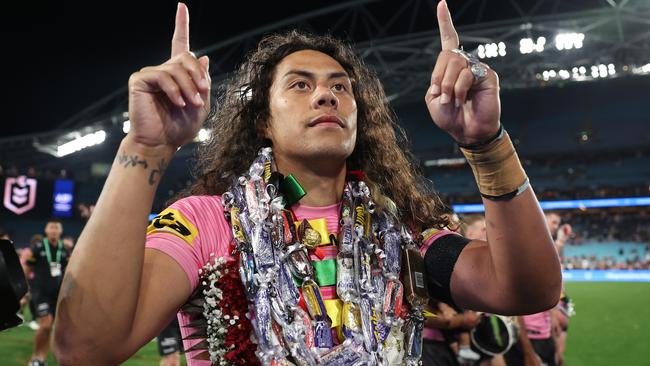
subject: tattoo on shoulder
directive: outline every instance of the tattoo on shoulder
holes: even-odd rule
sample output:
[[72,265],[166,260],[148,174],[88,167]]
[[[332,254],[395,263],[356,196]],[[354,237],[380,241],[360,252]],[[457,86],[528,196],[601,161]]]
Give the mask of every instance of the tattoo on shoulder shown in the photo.
[[169,163],[163,158],[155,164],[151,164],[145,159],[140,158],[138,155],[131,155],[121,152],[119,152],[116,158],[117,163],[121,166],[125,168],[137,167],[139,166],[146,170],[152,167],[148,179],[148,183],[153,186],[163,175]]

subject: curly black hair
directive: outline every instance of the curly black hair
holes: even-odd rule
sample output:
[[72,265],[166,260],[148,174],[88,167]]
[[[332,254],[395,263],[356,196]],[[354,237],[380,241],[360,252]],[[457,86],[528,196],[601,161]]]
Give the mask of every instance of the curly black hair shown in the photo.
[[418,230],[429,227],[443,228],[448,224],[447,209],[437,194],[429,188],[414,161],[412,154],[406,149],[407,139],[403,129],[397,123],[397,117],[386,101],[384,89],[378,78],[355,53],[349,45],[329,35],[316,35],[294,30],[286,33],[266,36],[226,82],[223,92],[219,93],[213,113],[207,121],[207,127],[213,131],[210,139],[198,148],[195,181],[181,196],[221,194],[228,190],[233,179],[243,174],[257,154],[260,148],[271,144],[262,132],[270,119],[270,89],[273,82],[275,68],[285,56],[301,50],[315,50],[328,55],[337,61],[349,75],[357,107],[358,128],[355,149],[348,158],[348,169],[363,170],[378,206],[388,210]]

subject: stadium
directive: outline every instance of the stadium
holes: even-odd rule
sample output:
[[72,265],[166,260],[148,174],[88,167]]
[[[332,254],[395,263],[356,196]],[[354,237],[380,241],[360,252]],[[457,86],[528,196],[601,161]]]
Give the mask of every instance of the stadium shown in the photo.
[[[447,0],[463,49],[499,74],[502,125],[506,128],[544,213],[559,216],[565,236],[560,253],[564,292],[571,298],[562,365],[647,365],[650,354],[645,339],[650,338],[650,125],[646,112],[650,83],[650,2],[642,0],[519,1],[511,0]],[[0,234],[11,240],[19,253],[30,246],[36,234],[48,236],[44,229],[54,217],[64,230],[61,238],[76,242],[90,218],[111,170],[117,150],[131,129],[127,81],[132,73],[167,60],[176,2],[152,2],[124,5],[114,3],[66,5],[56,9],[21,9],[14,21],[27,31],[16,39],[21,57],[13,68],[22,99],[8,109],[0,142],[0,179],[4,202],[0,212]],[[188,1],[192,50],[198,56],[209,56],[213,107],[219,109],[224,87],[239,65],[265,35],[297,28],[319,34],[331,34],[352,43],[357,56],[376,74],[386,91],[384,102],[392,107],[419,169],[445,205],[446,213],[462,228],[465,221],[486,211],[470,165],[452,137],[433,123],[423,100],[442,44],[436,20],[436,1],[353,0],[333,2],[282,2],[227,5],[206,1]],[[180,148],[167,167],[154,195],[149,220],[153,220],[196,180],[197,149],[216,133],[205,125],[191,142]],[[27,365],[32,358],[38,325],[26,299],[20,309],[22,324],[0,332],[0,365]],[[165,340],[155,337],[123,364],[128,365],[163,365]],[[59,365],[50,350],[46,365]],[[179,364],[188,364],[181,352]]]

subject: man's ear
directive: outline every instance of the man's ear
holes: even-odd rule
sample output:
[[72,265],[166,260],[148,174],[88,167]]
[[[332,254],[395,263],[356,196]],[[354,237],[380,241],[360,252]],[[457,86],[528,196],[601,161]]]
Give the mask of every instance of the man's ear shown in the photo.
[[258,118],[256,124],[256,128],[258,135],[266,139],[271,140],[271,132],[270,123],[265,120]]

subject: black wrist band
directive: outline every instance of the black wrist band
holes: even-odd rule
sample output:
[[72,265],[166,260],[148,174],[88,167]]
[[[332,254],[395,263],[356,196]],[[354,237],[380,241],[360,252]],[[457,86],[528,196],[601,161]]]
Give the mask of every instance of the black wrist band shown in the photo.
[[500,196],[494,196],[483,194],[481,192],[481,196],[487,199],[494,201],[508,201],[524,192],[526,189],[530,187],[530,183],[528,178],[526,181],[514,191]]
[[483,147],[491,143],[501,137],[504,131],[504,127],[501,123],[500,126],[496,134],[488,139],[484,141],[479,142],[470,144],[464,144],[458,143],[459,147],[469,150],[475,150]]

